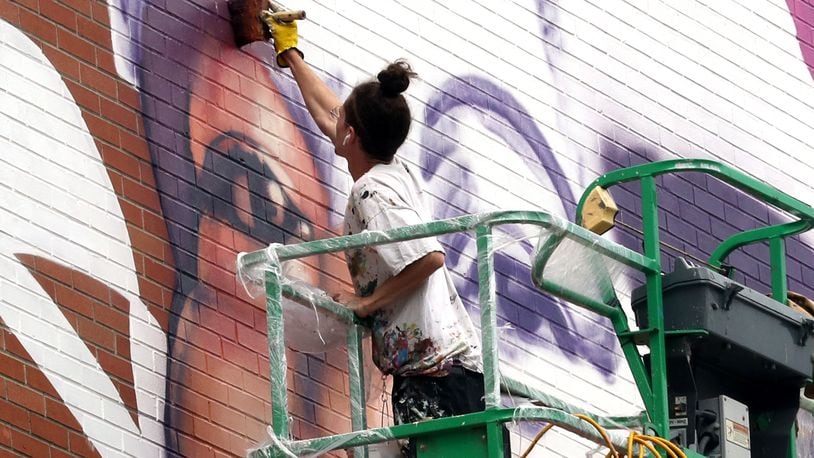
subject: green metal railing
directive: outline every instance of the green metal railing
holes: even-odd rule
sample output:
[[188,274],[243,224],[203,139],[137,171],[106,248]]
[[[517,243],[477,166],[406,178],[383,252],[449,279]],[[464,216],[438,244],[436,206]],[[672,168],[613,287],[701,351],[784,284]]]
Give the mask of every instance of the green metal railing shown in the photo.
[[[504,211],[454,218],[380,232],[365,233],[285,246],[279,245],[245,255],[240,261],[244,269],[259,264],[268,264],[265,274],[270,360],[270,377],[272,381],[272,427],[277,438],[288,438],[286,367],[281,297],[311,301],[314,305],[331,312],[350,325],[348,344],[351,393],[351,411],[354,429],[365,429],[364,410],[366,406],[362,380],[361,349],[362,322],[346,309],[326,297],[309,296],[283,280],[279,266],[283,262],[308,256],[344,251],[351,248],[389,243],[456,232],[475,232],[478,254],[479,294],[485,387],[486,414],[471,414],[449,419],[430,420],[416,425],[405,425],[308,440],[285,442],[288,450],[301,452],[366,445],[394,438],[426,435],[452,428],[457,424],[475,426],[482,425],[486,430],[487,456],[501,456],[503,447],[500,423],[508,421],[537,420],[556,421],[567,429],[599,442],[603,439],[586,424],[567,413],[581,410],[549,396],[540,390],[507,377],[503,377],[503,386],[512,393],[537,399],[557,409],[542,407],[527,407],[520,410],[501,408],[500,403],[501,378],[498,366],[497,324],[493,240],[492,234],[495,227],[512,224],[527,224],[546,228],[560,240],[566,237],[592,249],[604,256],[644,272],[659,272],[656,261],[598,236],[576,225],[544,212],[522,211]],[[621,322],[627,323],[620,306],[589,301],[583,306],[598,313],[615,316]],[[641,426],[645,418],[608,419],[592,414],[605,428]],[[560,287],[556,294],[566,297],[579,298],[579,291]],[[257,456],[273,456],[275,446],[253,452]],[[636,357],[634,364],[643,372],[642,360]],[[617,439],[617,446],[625,446],[624,439]],[[356,456],[364,456],[365,450],[358,450]]]
[[[798,218],[798,220],[737,233],[722,242],[711,254],[708,263],[711,267],[720,268],[727,257],[734,251],[747,245],[768,242],[770,251],[772,297],[780,303],[787,303],[787,280],[785,239],[807,231],[814,227],[814,209],[805,203],[729,166],[711,160],[691,159],[680,159],[645,164],[613,171],[598,178],[587,187],[578,204],[576,222],[580,223],[583,208],[591,191],[597,187],[608,188],[622,183],[640,181],[642,206],[641,210],[645,256],[660,261],[658,210],[655,176],[671,173],[699,172],[714,177],[759,200]],[[664,437],[669,428],[668,422],[666,374],[665,335],[662,311],[661,279],[659,274],[647,273],[647,308],[650,319],[649,329],[635,333],[635,337],[647,337],[651,353],[650,393],[639,388],[643,397],[652,396],[652,405],[644,401],[657,432]],[[613,321],[627,358],[634,350],[633,339],[625,339],[617,324]],[[634,372],[637,383],[644,384],[638,375]],[[794,434],[790,450],[794,449]]]
[[[405,437],[430,438],[442,433],[451,438],[463,430],[483,435],[473,427],[484,428],[486,440],[476,452],[483,456],[502,456],[503,445],[500,424],[509,421],[539,420],[553,422],[580,435],[601,443],[601,436],[571,415],[577,408],[549,396],[542,391],[504,376],[503,387],[515,394],[545,401],[546,407],[507,409],[500,406],[501,375],[499,370],[493,232],[496,227],[512,224],[529,224],[546,229],[549,235],[536,252],[532,265],[532,281],[541,289],[608,318],[616,332],[646,409],[645,417],[610,419],[592,415],[603,426],[647,427],[664,438],[669,433],[667,398],[661,269],[655,175],[677,172],[703,172],[714,176],[768,203],[799,217],[799,221],[741,233],[723,242],[710,259],[710,263],[719,265],[733,250],[750,243],[770,241],[772,268],[785,272],[784,238],[811,229],[814,213],[811,207],[744,174],[721,164],[702,160],[678,160],[650,164],[619,170],[600,177],[587,188],[576,211],[579,216],[589,192],[596,186],[607,187],[635,180],[641,181],[644,253],[639,253],[597,236],[578,225],[539,211],[505,211],[465,216],[379,232],[365,233],[291,245],[278,245],[243,255],[240,268],[266,264],[265,275],[272,400],[272,426],[277,443],[252,452],[253,456],[286,456],[284,451],[300,454],[341,448],[358,447],[356,456],[366,456],[365,445]],[[440,235],[456,232],[474,232],[476,237],[480,312],[484,370],[486,411],[449,418],[435,419],[413,424],[366,430],[361,341],[364,324],[345,308],[326,297],[312,297],[283,280],[279,263],[308,256],[344,251],[348,249]],[[282,306],[282,296],[303,300],[332,313],[349,325],[348,348],[352,426],[356,432],[306,440],[289,440],[285,351]],[[599,298],[586,296],[581,290],[551,281],[545,277],[545,268],[564,239],[576,243],[604,258],[642,272],[645,276],[649,317],[649,328],[630,331],[625,313],[614,296]],[[651,364],[649,372],[635,346],[644,337],[650,348]],[[776,298],[785,298],[785,280],[773,277],[773,290]],[[625,450],[626,440],[616,437],[614,443]],[[700,456],[687,450],[687,456]]]

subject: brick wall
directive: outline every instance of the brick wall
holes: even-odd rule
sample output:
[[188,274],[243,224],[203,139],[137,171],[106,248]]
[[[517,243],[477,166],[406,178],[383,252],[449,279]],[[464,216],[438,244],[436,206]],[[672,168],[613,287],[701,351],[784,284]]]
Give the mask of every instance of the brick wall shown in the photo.
[[[271,242],[292,243],[338,234],[350,177],[307,114],[289,72],[276,68],[269,45],[258,43],[238,51],[234,48],[224,0],[0,0],[0,425],[0,454],[42,456],[200,456],[234,456],[267,439],[270,405],[265,309],[262,299],[252,299],[235,278],[234,256]],[[719,159],[811,203],[814,135],[814,7],[809,0],[697,3],[653,2],[523,1],[500,6],[468,1],[467,7],[439,2],[298,2],[310,19],[299,24],[305,57],[342,97],[390,60],[406,56],[421,76],[407,91],[415,122],[401,154],[422,171],[438,218],[501,208],[542,208],[572,220],[581,189],[605,170],[677,157]],[[496,257],[504,363],[517,373],[526,368],[551,393],[598,412],[631,413],[642,407],[612,331],[604,320],[536,292],[528,282],[529,233],[520,230],[499,236],[502,242],[522,238]],[[689,174],[659,179],[663,241],[695,256],[708,255],[720,240],[737,231],[783,220],[783,216],[711,178]],[[295,438],[349,431],[345,351],[310,353],[287,350],[289,401]],[[468,236],[443,237],[457,286],[476,319],[474,243]],[[789,241],[789,288],[814,297],[813,238],[806,236]],[[295,267],[296,275],[330,292],[347,286],[344,260],[325,256]],[[757,246],[733,254],[740,281],[768,292],[768,248]],[[585,443],[557,430],[544,441],[545,456],[571,456],[589,449]],[[613,190],[624,223],[640,225],[637,188],[627,185]],[[381,383],[374,374],[367,415],[372,426],[382,422]],[[637,234],[617,229],[609,237],[636,250],[641,246]],[[300,331],[292,347],[314,349],[319,335]],[[626,294],[640,280],[626,277],[619,287]],[[664,260],[670,262],[677,252],[665,249]]]

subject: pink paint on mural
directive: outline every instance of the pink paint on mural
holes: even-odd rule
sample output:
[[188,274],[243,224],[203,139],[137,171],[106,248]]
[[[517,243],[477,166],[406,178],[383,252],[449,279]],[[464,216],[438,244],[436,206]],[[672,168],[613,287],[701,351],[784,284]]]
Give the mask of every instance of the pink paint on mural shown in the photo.
[[802,56],[813,78],[814,78],[814,1],[810,0],[787,0],[789,10],[792,15],[795,25]]

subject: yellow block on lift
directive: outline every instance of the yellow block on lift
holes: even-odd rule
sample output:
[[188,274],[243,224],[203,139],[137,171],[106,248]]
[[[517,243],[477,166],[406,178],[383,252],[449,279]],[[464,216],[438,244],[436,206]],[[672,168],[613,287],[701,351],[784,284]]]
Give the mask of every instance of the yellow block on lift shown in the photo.
[[610,193],[604,188],[598,186],[593,188],[583,206],[582,215],[582,226],[599,235],[603,234],[614,226],[614,222],[618,209]]

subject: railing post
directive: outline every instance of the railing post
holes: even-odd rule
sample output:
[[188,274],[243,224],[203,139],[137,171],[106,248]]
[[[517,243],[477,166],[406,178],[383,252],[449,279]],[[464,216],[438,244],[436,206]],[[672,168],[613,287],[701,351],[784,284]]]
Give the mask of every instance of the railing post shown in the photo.
[[[358,431],[367,429],[366,413],[366,400],[365,389],[363,343],[364,327],[358,324],[353,324],[348,328],[347,344],[351,415],[352,427],[353,431]],[[354,457],[361,458],[368,458],[368,446],[363,446],[354,448]]]
[[[666,356],[666,347],[664,327],[662,288],[662,277],[660,271],[646,273],[646,280],[648,319],[649,327],[654,331],[650,334],[651,370],[651,384],[653,396],[651,420],[657,429],[657,434],[663,437],[669,437]],[[642,210],[642,217],[644,237],[644,256],[655,260],[661,266],[661,258],[659,240],[658,204],[655,180],[652,176],[646,176],[641,178]]]
[[[496,295],[493,244],[490,225],[478,225],[476,229],[478,260],[479,298],[481,321],[482,349],[485,392],[485,407],[487,411],[501,408],[500,387],[499,356],[497,337],[495,333],[497,326]],[[503,439],[501,425],[496,422],[491,422],[486,425],[487,441],[487,456],[494,457],[502,456],[503,450]]]
[[787,303],[787,275],[785,253],[785,239],[781,237],[775,237],[770,239],[769,243],[770,247],[770,262],[772,290],[772,295],[775,300],[785,304]]
[[281,271],[279,262],[273,262],[265,272],[266,297],[270,374],[272,405],[272,425],[274,433],[279,440],[289,440],[289,426],[287,402],[287,364],[285,351],[284,330],[282,303]]

